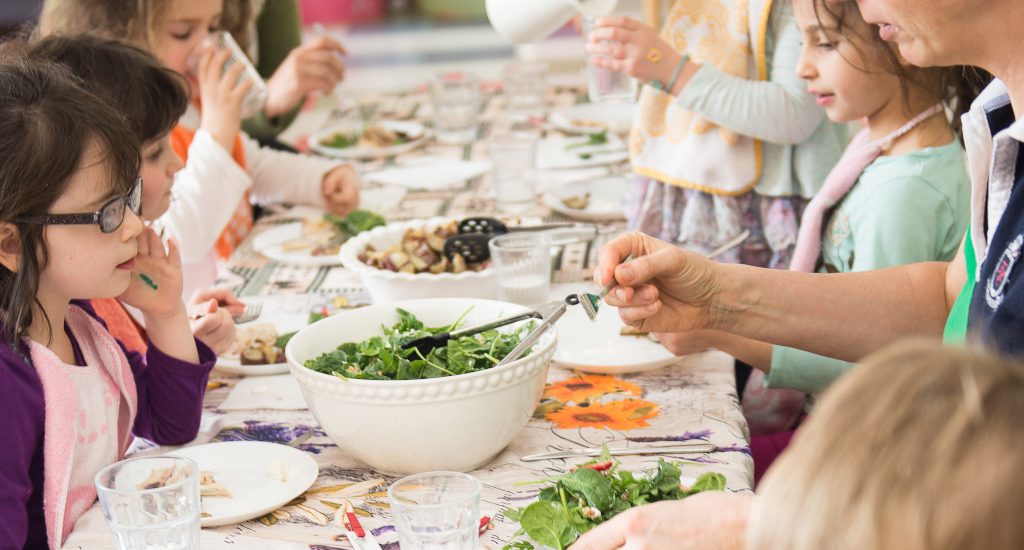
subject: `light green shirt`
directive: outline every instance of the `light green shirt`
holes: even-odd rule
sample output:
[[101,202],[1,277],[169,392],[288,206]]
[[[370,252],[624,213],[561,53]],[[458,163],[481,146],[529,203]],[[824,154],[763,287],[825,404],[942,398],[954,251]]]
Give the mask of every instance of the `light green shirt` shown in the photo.
[[764,196],[801,196],[809,199],[820,187],[828,173],[838,160],[849,138],[846,126],[830,122],[807,90],[807,83],[796,75],[796,69],[802,38],[796,24],[791,1],[776,0],[772,8],[765,49],[768,66],[766,81],[751,80],[726,74],[709,64],[703,64],[685,86],[675,101],[678,106],[696,113],[720,126],[764,142],[762,173],[755,191]]
[[[944,146],[928,148],[895,157],[880,157],[868,167],[850,192],[836,209],[824,233],[822,244],[822,272],[856,272],[924,261],[949,261],[956,255],[970,218],[970,185],[965,166],[965,156],[958,140]],[[791,348],[773,346],[771,369],[766,379],[767,386],[796,389],[810,393],[820,393],[854,364]]]

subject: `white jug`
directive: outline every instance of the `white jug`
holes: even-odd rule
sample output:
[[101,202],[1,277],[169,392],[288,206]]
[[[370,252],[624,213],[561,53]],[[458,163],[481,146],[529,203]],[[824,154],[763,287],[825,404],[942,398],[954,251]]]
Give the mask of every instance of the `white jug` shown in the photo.
[[486,11],[490,22],[499,35],[514,43],[524,43],[538,41],[546,37],[566,23],[577,13],[595,16],[606,15],[614,10],[619,0],[486,0]]

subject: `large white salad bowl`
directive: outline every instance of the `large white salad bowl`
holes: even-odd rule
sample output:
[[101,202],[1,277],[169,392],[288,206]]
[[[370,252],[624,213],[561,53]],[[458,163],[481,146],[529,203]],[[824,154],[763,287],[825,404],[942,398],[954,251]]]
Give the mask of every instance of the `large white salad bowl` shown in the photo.
[[421,380],[389,381],[345,379],[307,369],[303,363],[348,342],[357,342],[382,334],[382,326],[391,326],[399,320],[396,307],[410,311],[428,326],[441,326],[452,323],[471,306],[462,326],[468,326],[527,310],[523,306],[505,302],[475,299],[441,298],[379,304],[333,315],[301,329],[290,341],[285,352],[291,372],[298,381],[309,408],[329,437],[341,448],[380,472],[401,475],[435,470],[468,471],[487,463],[518,434],[532,416],[542,392],[557,339],[552,329],[543,335],[527,356],[503,366],[469,374]]

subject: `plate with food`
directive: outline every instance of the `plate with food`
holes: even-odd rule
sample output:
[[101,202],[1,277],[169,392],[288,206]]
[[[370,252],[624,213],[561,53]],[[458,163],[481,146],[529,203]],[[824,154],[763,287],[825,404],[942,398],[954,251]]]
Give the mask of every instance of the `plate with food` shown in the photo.
[[591,321],[581,307],[569,308],[558,323],[559,343],[552,360],[563,367],[583,372],[607,374],[620,374],[647,371],[666,366],[681,360],[645,333],[639,332],[621,322],[617,308],[601,302],[596,320]]
[[326,266],[339,264],[338,253],[342,244],[348,239],[364,231],[386,224],[386,220],[376,213],[364,210],[356,210],[343,217],[327,213],[317,216],[309,216],[298,222],[288,223],[262,232],[253,239],[253,250],[281,263],[308,266]]
[[625,142],[619,136],[606,130],[579,136],[550,136],[542,139],[537,143],[536,160],[536,169],[543,170],[576,169],[622,163],[628,159]]
[[553,112],[550,117],[551,124],[561,131],[572,134],[588,134],[607,129],[618,134],[625,134],[630,130],[637,106],[633,103],[581,103]]
[[561,214],[571,218],[590,221],[615,221],[624,219],[624,200],[627,189],[627,180],[621,176],[610,176],[589,181],[575,182],[554,189],[544,194],[542,200],[544,205]]
[[426,137],[426,128],[421,124],[409,121],[384,120],[372,123],[360,128],[354,128],[349,125],[338,126],[322,130],[310,136],[308,141],[310,149],[323,155],[347,159],[367,159],[393,156],[413,150],[422,144]]
[[[283,506],[306,491],[316,481],[319,471],[316,461],[307,453],[286,445],[255,441],[237,441],[212,443],[179,449],[167,455],[187,458],[196,462],[200,471],[200,491],[202,500],[200,522],[202,527],[215,527],[237,523],[262,516]],[[156,470],[151,474],[156,480],[162,473]]]

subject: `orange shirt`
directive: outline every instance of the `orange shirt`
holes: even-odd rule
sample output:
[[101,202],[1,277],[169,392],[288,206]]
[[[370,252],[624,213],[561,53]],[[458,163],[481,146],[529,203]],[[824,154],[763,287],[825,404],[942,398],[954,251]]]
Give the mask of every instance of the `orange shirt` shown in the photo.
[[110,333],[124,344],[127,349],[136,351],[145,356],[148,348],[145,329],[135,321],[120,302],[115,297],[89,300],[99,318],[105,322]]

